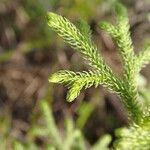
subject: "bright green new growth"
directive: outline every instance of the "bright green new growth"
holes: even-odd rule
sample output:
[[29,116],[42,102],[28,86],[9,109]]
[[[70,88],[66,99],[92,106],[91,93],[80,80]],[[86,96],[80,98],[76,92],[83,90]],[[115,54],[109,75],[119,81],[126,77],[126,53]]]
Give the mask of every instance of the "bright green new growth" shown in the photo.
[[[62,83],[66,84],[69,88],[69,91],[67,95],[67,100],[69,101],[73,101],[79,94],[82,88],[86,88],[85,89],[90,87],[93,86],[97,87],[100,84],[105,84],[108,88],[113,90],[114,87],[114,90],[116,89],[117,92],[117,88],[115,87],[112,86],[114,85],[107,79],[107,75],[102,73],[99,71],[91,71],[91,70],[88,72],[85,71],[81,72],[77,72],[77,73],[70,71],[60,71],[52,75],[49,79],[50,82],[58,83]],[[106,83],[110,82],[110,84],[109,85]]]
[[[91,39],[91,33],[90,28],[85,22],[81,21],[78,22],[79,26],[78,28],[70,22],[65,18],[56,14],[49,12],[47,16],[48,20],[48,24],[51,28],[53,30],[59,34],[64,40],[67,43],[73,48],[77,50],[86,61],[91,68],[89,71],[78,72],[76,73],[72,71],[60,71],[56,73],[49,77],[49,82],[66,84],[69,90],[67,96],[67,100],[70,102],[74,100],[78,96],[80,92],[83,88],[85,89],[93,86],[97,87],[98,85],[102,85],[118,95],[119,95],[125,107],[128,112],[128,116],[131,123],[138,125],[142,127],[137,127],[140,131],[143,127],[144,122],[150,122],[150,115],[145,115],[145,108],[147,108],[141,100],[138,93],[138,89],[136,81],[138,74],[142,67],[149,63],[150,59],[150,44],[142,51],[137,54],[134,53],[132,42],[130,35],[129,28],[130,28],[126,10],[121,4],[117,4],[115,8],[116,12],[116,25],[113,25],[106,22],[99,23],[99,27],[108,33],[112,37],[115,42],[122,60],[123,66],[123,73],[122,78],[119,78],[105,62],[101,56],[98,52],[97,48],[94,44]],[[146,143],[150,145],[150,141],[148,139]]]
[[114,145],[115,149],[122,150],[126,149],[133,150],[150,150],[150,106],[146,106],[146,103],[141,101],[138,91],[137,82],[138,76],[140,71],[145,65],[149,63],[150,59],[150,44],[136,55],[134,52],[129,30],[130,28],[126,10],[121,4],[117,4],[115,8],[116,12],[116,26],[106,22],[99,23],[99,27],[108,33],[112,38],[115,42],[122,60],[123,68],[123,73],[122,78],[119,78],[105,62],[101,56],[98,52],[97,48],[94,44],[91,39],[91,33],[90,28],[87,23],[81,20],[78,21],[78,28],[63,17],[53,13],[47,13],[48,25],[63,38],[66,43],[79,52],[86,61],[86,63],[92,68],[88,71],[79,72],[67,71],[60,71],[56,73],[49,77],[49,82],[65,84],[69,90],[67,96],[67,101],[71,102],[79,95],[81,90],[94,86],[102,85],[110,90],[120,96],[121,100],[125,107],[128,112],[128,116],[130,123],[129,128],[122,129],[117,131],[117,135],[118,139]]

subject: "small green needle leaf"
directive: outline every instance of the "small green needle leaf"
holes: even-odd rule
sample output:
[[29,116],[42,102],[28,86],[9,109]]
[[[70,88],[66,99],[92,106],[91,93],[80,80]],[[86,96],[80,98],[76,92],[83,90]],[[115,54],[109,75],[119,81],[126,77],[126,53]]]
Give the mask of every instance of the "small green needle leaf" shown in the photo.
[[101,22],[98,24],[101,29],[109,33],[112,37],[116,37],[118,32],[115,27],[111,24],[107,22],[103,22],[105,21]]
[[68,102],[72,102],[80,93],[81,89],[83,88],[84,84],[82,85],[83,84],[79,82],[75,82],[71,87],[68,92],[67,94],[67,98],[66,98]]
[[59,78],[60,77],[55,74],[51,75],[53,76],[50,76],[48,80],[50,80],[48,81],[54,83],[58,83],[62,80]]

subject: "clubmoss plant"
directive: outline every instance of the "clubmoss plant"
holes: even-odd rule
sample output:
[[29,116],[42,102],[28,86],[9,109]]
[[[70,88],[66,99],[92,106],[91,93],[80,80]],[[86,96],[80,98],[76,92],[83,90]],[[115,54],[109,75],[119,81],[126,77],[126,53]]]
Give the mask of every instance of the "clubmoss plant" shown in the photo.
[[99,27],[108,33],[112,37],[115,42],[122,60],[123,70],[122,77],[120,77],[107,65],[102,57],[98,52],[97,48],[91,39],[91,34],[90,27],[85,22],[81,21],[79,23],[78,28],[67,19],[59,15],[55,14],[49,11],[47,15],[48,21],[48,25],[60,36],[64,39],[64,41],[79,52],[81,56],[90,67],[89,71],[76,72],[65,70],[60,71],[54,74],[49,77],[49,82],[65,84],[69,90],[67,96],[67,101],[72,102],[79,94],[82,89],[86,89],[92,86],[98,87],[96,86],[102,85],[119,96],[122,103],[127,111],[129,120],[129,126],[127,129],[119,130],[117,132],[118,140],[115,142],[114,147],[116,149],[121,149],[142,150],[150,150],[150,106],[146,105],[144,101],[141,100],[138,92],[137,79],[140,71],[145,65],[149,63],[150,59],[150,45],[149,45],[137,54],[134,53],[133,46],[130,34],[130,27],[126,9],[122,5],[117,3],[115,6],[116,18],[116,23],[115,25],[105,22],[99,23]]
[[[49,150],[86,150],[87,148],[86,141],[80,129],[78,128],[76,128],[76,124],[73,120],[72,118],[68,117],[65,118],[64,123],[65,129],[64,127],[63,133],[60,131],[55,122],[55,119],[53,115],[52,110],[47,101],[48,100],[43,99],[40,103],[41,113],[43,117],[44,121],[43,119],[44,124],[41,126],[36,126],[38,125],[33,126],[30,130],[30,133],[34,138],[39,136],[47,138],[44,149]],[[111,136],[106,134],[107,135],[104,135],[100,138],[98,140],[94,145],[89,145],[91,146],[91,150],[97,150],[101,149],[104,150],[108,150],[108,147],[111,141]],[[15,143],[16,149],[13,150],[18,150],[21,143],[17,143],[16,144]],[[24,149],[23,150],[28,148],[30,150],[34,149],[31,146],[31,149],[28,145],[28,147],[24,147]],[[81,116],[85,116],[86,115],[81,114]],[[37,149],[38,149],[38,147],[34,148]]]

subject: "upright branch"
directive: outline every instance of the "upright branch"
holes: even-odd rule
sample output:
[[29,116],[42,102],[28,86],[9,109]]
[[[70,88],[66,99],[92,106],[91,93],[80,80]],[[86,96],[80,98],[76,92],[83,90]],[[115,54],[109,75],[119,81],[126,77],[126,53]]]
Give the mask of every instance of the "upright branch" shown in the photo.
[[[80,27],[78,30],[75,25],[73,25],[70,21],[63,17],[55,14],[53,13],[48,13],[47,17],[48,19],[48,25],[64,39],[64,41],[70,45],[71,45],[71,47],[76,49],[88,63],[92,68],[93,69],[97,71],[96,75],[99,74],[98,76],[102,76],[101,77],[99,84],[103,84],[109,88],[111,90],[118,92],[120,92],[118,85],[121,81],[120,80],[116,78],[116,76],[98,53],[97,47],[95,46],[90,38],[90,34],[89,28],[88,26],[83,24],[80,23]],[[74,84],[74,86],[69,86],[72,87],[74,87],[74,91],[72,88],[72,92],[67,96],[68,101],[71,101],[75,99],[78,94],[78,92],[77,93],[75,91],[79,91],[84,87],[79,82],[75,82],[80,84],[78,88],[77,84]],[[85,73],[89,76],[91,76],[93,73],[90,72]],[[50,81],[54,82],[50,77],[49,81]],[[85,29],[83,31],[83,25],[84,25]],[[73,94],[76,93],[74,96],[70,95],[71,94]],[[60,73],[58,73],[59,78],[60,77]],[[81,79],[79,80],[83,82]],[[86,85],[89,83],[85,83]],[[57,74],[54,75],[57,76]],[[69,79],[67,78],[66,78],[67,80]]]
[[119,150],[121,149],[127,150],[125,149],[134,150],[132,149],[149,150],[150,148],[150,106],[143,107],[139,98],[136,81],[138,74],[142,67],[149,63],[150,59],[150,44],[143,50],[136,54],[134,52],[129,30],[130,28],[126,10],[121,4],[117,4],[115,8],[116,12],[116,26],[106,22],[102,22],[99,24],[100,28],[106,31],[114,40],[118,49],[120,55],[122,59],[123,67],[123,73],[122,78],[119,78],[105,62],[102,57],[98,53],[97,47],[93,43],[91,39],[91,33],[90,28],[87,23],[81,20],[78,21],[78,28],[70,22],[65,18],[56,14],[49,12],[47,16],[48,20],[48,25],[63,38],[65,42],[69,44],[73,48],[77,50],[86,61],[87,64],[92,68],[88,71],[76,72],[64,70],[55,73],[49,77],[49,82],[65,84],[69,89],[67,96],[67,100],[70,102],[74,100],[79,94],[81,90],[94,86],[102,85],[110,90],[120,96],[122,102],[128,113],[128,116],[130,123],[128,128],[121,130],[117,131],[117,137],[120,139],[114,144],[115,149]]
[[113,38],[115,42],[119,52],[122,59],[123,67],[123,87],[124,91],[121,96],[124,100],[129,110],[132,110],[132,114],[129,115],[135,115],[134,118],[136,118],[136,122],[138,122],[140,117],[137,117],[142,115],[142,113],[140,109],[140,107],[138,95],[136,79],[137,74],[134,68],[135,66],[135,61],[136,57],[134,53],[133,48],[132,41],[130,35],[130,30],[129,32],[130,27],[126,9],[120,4],[116,4],[115,7],[116,17],[117,15],[116,25],[112,25],[112,24],[106,22],[102,22],[99,24],[100,28],[104,30],[108,33],[109,33],[112,38]]
[[47,14],[48,24],[51,28],[53,30],[58,33],[58,35],[62,37],[66,43],[67,43],[73,48],[77,50],[86,61],[91,68],[92,69],[88,71],[78,72],[76,73],[72,71],[60,71],[56,73],[49,77],[49,82],[58,83],[62,83],[68,86],[69,90],[67,96],[67,100],[70,102],[74,100],[78,96],[80,92],[83,88],[85,89],[93,86],[97,87],[98,85],[102,85],[112,91],[116,93],[120,96],[123,103],[128,112],[129,120],[138,124],[140,124],[143,113],[142,108],[140,105],[139,99],[136,82],[136,77],[139,71],[143,65],[148,63],[150,57],[149,47],[144,50],[137,55],[134,54],[132,42],[130,35],[129,28],[130,28],[126,10],[121,4],[117,4],[115,9],[116,11],[117,21],[116,19],[117,24],[115,25],[105,22],[100,23],[100,27],[104,30],[109,33],[116,43],[123,63],[123,77],[119,78],[105,62],[101,56],[98,52],[97,48],[91,39],[91,33],[90,28],[87,23],[81,20],[78,21],[78,28],[65,18],[59,15],[50,12]]

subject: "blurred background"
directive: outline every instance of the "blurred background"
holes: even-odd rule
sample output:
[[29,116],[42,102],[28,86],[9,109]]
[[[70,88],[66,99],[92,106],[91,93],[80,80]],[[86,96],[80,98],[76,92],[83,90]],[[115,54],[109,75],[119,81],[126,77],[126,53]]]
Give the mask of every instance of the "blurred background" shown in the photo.
[[[80,129],[86,140],[87,147],[93,144],[103,135],[110,134],[114,141],[114,129],[127,125],[127,117],[123,108],[116,95],[110,93],[105,89],[99,86],[97,89],[91,88],[83,91],[73,103],[67,103],[65,100],[67,89],[62,85],[48,84],[48,76],[53,73],[59,70],[66,69],[76,71],[80,71],[88,69],[84,62],[77,53],[64,43],[62,39],[55,34],[47,25],[45,17],[47,11],[51,11],[64,16],[75,24],[77,19],[81,18],[87,21],[91,28],[93,36],[93,39],[100,50],[102,55],[113,70],[119,74],[121,74],[121,64],[120,59],[117,54],[115,45],[110,37],[105,33],[98,29],[97,24],[101,21],[109,21],[114,23],[114,12],[112,8],[113,0],[0,0],[0,143],[4,141],[5,145],[3,150],[12,148],[13,139],[25,143],[28,141],[32,141],[39,149],[44,149],[46,143],[50,143],[46,138],[42,138],[42,136],[29,134],[29,131],[33,126],[42,124],[42,117],[40,107],[40,101],[46,101],[53,113],[58,128],[63,134],[65,117],[72,118],[76,127]],[[150,0],[119,0],[127,7],[129,16],[131,28],[131,34],[135,48],[135,52],[141,51],[142,46],[150,40]],[[149,87],[150,75],[150,64],[147,68],[143,69],[141,73],[146,81],[146,86]]]

